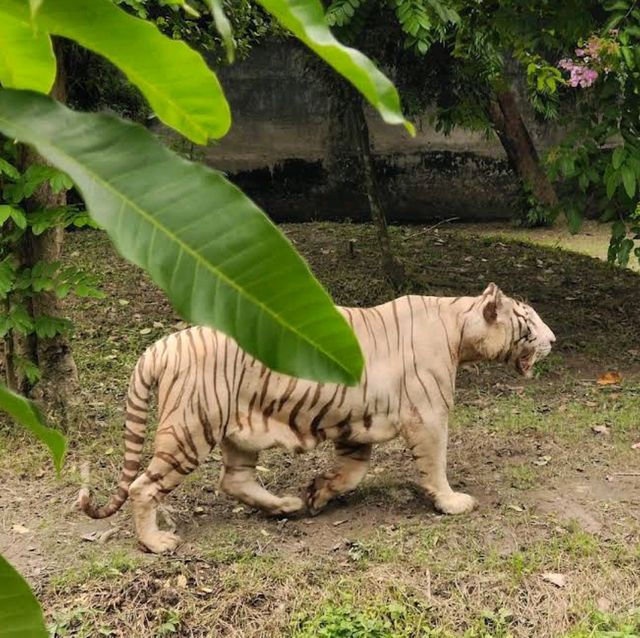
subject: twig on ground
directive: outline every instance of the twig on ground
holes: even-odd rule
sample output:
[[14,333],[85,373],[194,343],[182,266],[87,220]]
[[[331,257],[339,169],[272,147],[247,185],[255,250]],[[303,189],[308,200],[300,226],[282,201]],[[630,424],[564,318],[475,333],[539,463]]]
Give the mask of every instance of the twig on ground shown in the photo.
[[425,229],[423,229],[417,232],[407,236],[403,238],[403,242],[429,232],[439,226],[446,223],[459,220],[459,217],[452,217],[447,219],[442,220],[431,226]]

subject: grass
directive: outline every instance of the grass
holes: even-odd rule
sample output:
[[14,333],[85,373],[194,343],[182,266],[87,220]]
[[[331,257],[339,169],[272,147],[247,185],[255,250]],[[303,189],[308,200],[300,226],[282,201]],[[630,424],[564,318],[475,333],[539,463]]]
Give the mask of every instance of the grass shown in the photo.
[[[70,449],[63,474],[57,479],[43,449],[7,424],[0,424],[0,470],[5,479],[0,524],[0,549],[27,575],[41,600],[55,636],[122,636],[329,637],[556,638],[632,638],[638,635],[640,505],[638,501],[638,454],[630,445],[640,439],[640,359],[633,353],[639,319],[640,278],[580,255],[445,230],[414,235],[419,228],[393,227],[392,236],[409,272],[411,292],[450,295],[477,293],[491,280],[530,300],[558,335],[558,346],[528,382],[497,366],[478,366],[460,372],[456,404],[450,427],[449,474],[454,487],[480,497],[480,510],[466,517],[439,516],[415,486],[416,472],[409,455],[399,440],[375,449],[371,470],[360,487],[315,518],[271,519],[218,493],[219,452],[170,497],[171,514],[186,542],[173,557],[155,557],[138,551],[128,506],[108,522],[93,522],[69,510],[79,484],[78,464],[90,459],[94,489],[103,499],[114,487],[120,469],[124,399],[130,370],[146,345],[182,325],[164,298],[145,276],[119,259],[98,232],[72,233],[67,247],[76,263],[101,275],[107,300],[72,300],[66,308],[76,323],[74,351],[81,378],[84,421],[69,434]],[[371,227],[321,223],[287,226],[286,231],[339,303],[372,305],[392,296],[379,268]],[[331,464],[332,451],[326,446],[298,458],[277,450],[262,455],[260,480],[276,493],[295,493]],[[595,379],[608,369],[623,372],[622,385],[600,387]],[[103,545],[82,539],[93,531],[106,529],[115,525],[117,534]],[[558,588],[541,577],[548,571],[566,576],[566,587]],[[31,531],[22,537],[11,530],[19,523]],[[599,424],[609,427],[608,436],[592,432]],[[351,257],[347,240],[357,238],[355,255]]]

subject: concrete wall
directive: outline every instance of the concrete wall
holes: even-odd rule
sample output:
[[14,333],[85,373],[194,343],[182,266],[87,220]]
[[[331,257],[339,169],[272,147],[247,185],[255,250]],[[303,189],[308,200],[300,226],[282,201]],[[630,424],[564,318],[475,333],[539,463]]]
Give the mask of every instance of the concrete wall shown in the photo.
[[[222,170],[278,220],[337,219],[341,218],[362,219],[368,216],[366,201],[357,172],[348,170],[351,161],[345,157],[343,180],[332,179],[330,156],[329,98],[323,86],[315,79],[307,63],[309,54],[297,46],[283,42],[261,45],[246,61],[221,70],[220,77],[231,105],[234,120],[230,134],[205,151],[205,161]],[[450,137],[439,134],[425,123],[418,122],[418,135],[412,139],[404,129],[385,125],[377,114],[371,110],[368,115],[375,157],[390,219],[420,221],[456,216],[466,220],[510,218],[521,204],[518,184],[510,170],[499,142],[467,131],[455,131]]]

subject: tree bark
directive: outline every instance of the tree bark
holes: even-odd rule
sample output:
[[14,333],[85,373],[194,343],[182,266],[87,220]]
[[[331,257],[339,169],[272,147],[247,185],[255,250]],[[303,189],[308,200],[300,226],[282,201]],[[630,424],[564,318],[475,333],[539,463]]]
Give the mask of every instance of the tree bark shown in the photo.
[[377,237],[382,259],[382,265],[386,276],[397,293],[405,283],[405,273],[403,265],[393,253],[387,223],[371,149],[369,131],[363,107],[362,99],[349,88],[344,92],[345,106],[344,113],[346,128],[349,132],[349,138],[356,146],[360,161],[369,208],[372,220],[376,229]]
[[[76,402],[79,387],[76,367],[67,336],[59,334],[51,338],[39,338],[34,332],[25,339],[17,339],[14,348],[17,353],[31,361],[40,368],[41,378],[33,385],[24,377],[19,382],[21,391],[39,401],[53,419],[64,427],[68,424],[71,406]],[[47,230],[38,237],[29,231],[24,234],[17,252],[22,267],[31,267],[39,262],[55,262],[61,258],[64,230],[58,227]],[[34,318],[45,316],[62,317],[62,312],[59,300],[54,292],[43,291],[33,295],[29,301],[29,313]],[[48,184],[42,184],[26,202],[26,209],[53,208],[66,205],[66,192],[54,193]],[[57,63],[57,76],[50,95],[63,102],[66,96],[64,66],[59,43],[55,43]],[[45,164],[46,160],[29,147],[22,147],[21,152],[21,167],[23,171],[31,164]]]
[[488,110],[493,127],[505,150],[509,162],[513,170],[528,187],[536,200],[551,210],[557,208],[559,202],[556,192],[544,171],[541,167],[536,149],[520,112],[514,92],[510,89],[496,92],[495,99],[490,102]]

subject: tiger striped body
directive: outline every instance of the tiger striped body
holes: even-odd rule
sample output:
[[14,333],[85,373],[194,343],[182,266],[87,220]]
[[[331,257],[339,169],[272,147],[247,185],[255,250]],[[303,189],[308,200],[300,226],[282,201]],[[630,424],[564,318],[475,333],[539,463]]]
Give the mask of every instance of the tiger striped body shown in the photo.
[[[80,507],[95,519],[113,514],[130,495],[139,538],[152,552],[173,549],[179,540],[174,534],[157,530],[156,503],[205,459],[216,444],[221,446],[224,466],[221,482],[223,490],[249,504],[276,514],[302,510],[303,500],[295,496],[278,497],[265,490],[254,478],[259,451],[278,446],[297,452],[309,451],[326,439],[334,442],[338,456],[337,468],[317,478],[307,490],[306,504],[315,513],[337,494],[354,489],[367,472],[372,446],[403,434],[418,464],[422,485],[440,510],[456,514],[474,507],[470,496],[453,493],[445,477],[447,416],[453,404],[456,370],[460,362],[482,359],[522,360],[521,352],[534,352],[521,324],[534,315],[550,343],[554,337],[531,308],[503,296],[493,285],[480,297],[447,298],[408,296],[370,309],[340,308],[358,338],[366,361],[361,384],[351,387],[334,384],[321,384],[276,373],[245,353],[234,340],[211,328],[195,327],[167,336],[150,347],[138,361],[129,386],[125,432],[125,460],[119,488],[107,505],[95,508],[86,489],[80,493]],[[144,435],[150,390],[156,385],[158,393],[158,426],[153,459],[145,472],[137,478]],[[487,317],[486,307],[498,308],[510,303],[509,320]]]

